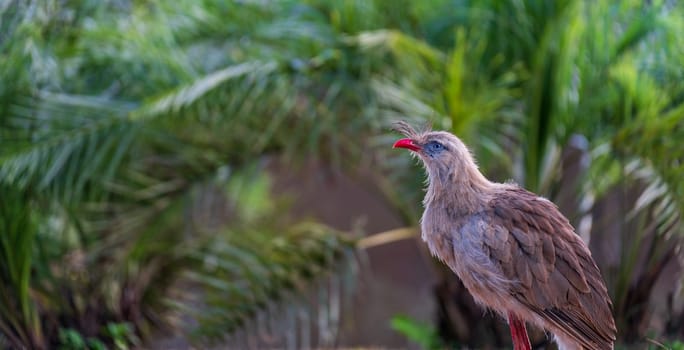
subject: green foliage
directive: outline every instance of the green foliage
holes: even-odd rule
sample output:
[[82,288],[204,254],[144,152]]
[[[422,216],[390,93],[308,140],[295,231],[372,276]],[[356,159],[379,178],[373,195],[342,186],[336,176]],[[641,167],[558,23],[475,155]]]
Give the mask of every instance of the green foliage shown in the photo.
[[59,349],[66,350],[104,350],[108,348],[103,340],[105,340],[113,345],[113,348],[119,350],[125,350],[129,349],[133,346],[139,346],[140,342],[134,332],[132,325],[127,323],[108,323],[102,331],[101,338],[93,337],[85,337],[76,330],[71,328],[63,329],[59,329]]
[[[14,72],[31,71],[33,80],[8,74],[2,77],[0,179],[4,197],[18,200],[3,202],[4,242],[2,293],[8,301],[0,319],[1,332],[14,347],[44,348],[57,342],[58,329],[64,324],[88,340],[112,321],[128,320],[139,334],[164,320],[157,310],[169,308],[164,299],[188,270],[214,278],[195,257],[210,246],[221,246],[236,253],[224,258],[237,260],[250,258],[246,235],[210,235],[232,224],[253,222],[264,209],[273,214],[275,207],[263,207],[268,189],[260,182],[231,185],[222,201],[236,201],[231,207],[247,208],[208,226],[203,220],[187,219],[208,196],[206,188],[228,181],[236,173],[258,162],[265,152],[281,151],[294,158],[298,153],[335,155],[338,125],[349,125],[330,116],[338,116],[337,108],[346,108],[343,100],[322,109],[317,97],[322,84],[308,76],[334,75],[335,71],[316,72],[335,56],[334,52],[316,56],[322,44],[332,44],[319,29],[315,13],[303,14],[285,2],[274,6],[206,2],[200,10],[193,2],[136,4],[88,3],[76,8],[64,8],[53,2],[9,3],[2,14],[11,20],[7,33],[30,33],[29,39],[4,41],[2,69]],[[350,244],[334,240],[338,233],[318,228],[282,237],[275,241],[292,248],[284,252],[264,251],[259,259],[302,264],[302,256],[311,257],[309,242],[321,242],[313,247],[335,251]],[[299,285],[292,281],[321,270],[298,272],[305,268],[299,265],[284,271],[284,292]],[[272,46],[286,26],[293,31],[287,35],[302,45],[289,51]],[[340,83],[329,85],[328,101],[334,101],[350,92]],[[117,329],[107,326],[114,343],[120,343]],[[296,122],[305,127],[285,130],[279,126]],[[272,18],[290,10],[290,17],[273,23]],[[250,232],[263,240],[271,236],[252,228]],[[26,55],[25,45],[36,47],[38,55]],[[223,27],[227,17],[235,18],[236,27]],[[308,264],[330,265],[327,259],[313,259]],[[246,37],[252,38],[250,45],[232,45]],[[63,333],[65,342],[76,341],[73,333]],[[332,122],[327,125],[318,122],[323,115]],[[249,285],[254,291],[270,286]],[[250,197],[241,193],[254,188]],[[34,311],[40,304],[41,316]]]
[[399,332],[409,339],[416,343],[423,349],[441,349],[445,348],[436,330],[432,326],[424,324],[405,316],[394,316],[391,321],[391,325],[393,329]]
[[[0,5],[0,241],[0,335],[10,346],[96,348],[93,338],[124,349],[165,321],[169,311],[201,305],[195,335],[215,340],[260,327],[255,320],[278,316],[279,300],[288,305],[285,323],[302,337],[286,339],[287,345],[306,345],[305,319],[323,309],[318,327],[332,329],[338,317],[334,301],[305,302],[301,296],[311,292],[326,300],[341,294],[353,260],[352,243],[333,230],[316,225],[290,222],[285,204],[271,198],[270,180],[262,174],[264,161],[275,155],[292,164],[314,158],[339,168],[381,163],[374,175],[391,201],[411,220],[417,219],[423,178],[407,157],[389,151],[388,124],[398,118],[452,130],[473,146],[483,168],[503,179],[511,177],[533,190],[552,196],[562,188],[560,160],[573,135],[582,134],[588,141],[586,152],[591,161],[578,186],[578,216],[590,215],[591,205],[580,205],[619,186],[645,188],[624,223],[655,221],[658,237],[651,246],[647,270],[656,272],[681,240],[680,218],[684,210],[680,138],[684,97],[683,8],[670,2],[500,1],[245,1],[9,1]],[[638,237],[620,246],[624,260],[614,276],[608,276],[622,329],[631,319],[634,294],[629,284],[648,224]],[[399,318],[394,325],[427,347],[436,346],[433,331]],[[203,290],[202,299],[187,301],[180,291],[189,286]]]
[[34,254],[35,237],[38,229],[37,220],[32,214],[31,205],[27,196],[9,186],[2,186],[0,192],[3,198],[0,202],[0,259],[2,263],[0,269],[0,278],[2,287],[0,289],[0,318],[0,332],[11,342],[15,344],[26,344],[37,347],[44,346],[45,341],[39,315],[31,298],[31,270]]
[[138,338],[135,334],[135,331],[131,324],[127,323],[108,323],[104,331],[105,336],[111,339],[115,349],[121,350],[125,350],[130,348],[131,346],[136,347],[140,345],[140,342]]
[[[569,185],[577,186],[576,209],[569,215],[578,223],[592,217],[592,204],[611,190],[645,189],[622,217],[607,216],[593,220],[600,225],[616,220],[636,229],[635,237],[622,239],[620,266],[615,269],[603,266],[614,299],[618,328],[627,336],[639,337],[639,331],[631,327],[640,323],[654,283],[674,256],[682,238],[680,219],[682,214],[681,195],[681,147],[677,137],[682,121],[682,86],[673,86],[670,80],[681,75],[682,39],[672,31],[681,26],[681,7],[658,2],[648,5],[639,2],[593,3],[574,1],[485,2],[476,5],[464,4],[457,12],[463,14],[455,23],[454,45],[447,52],[431,45],[431,36],[410,45],[396,46],[400,34],[374,35],[375,45],[388,48],[403,70],[397,75],[383,75],[373,84],[387,118],[395,120],[407,115],[418,121],[431,121],[438,128],[451,129],[473,146],[482,166],[487,174],[499,174],[501,180],[511,177],[528,189],[553,197]],[[574,184],[564,181],[561,163],[565,148],[583,146],[585,171],[578,172],[581,180]],[[417,201],[422,193],[410,192],[397,184],[408,183],[402,173],[389,178],[387,187],[401,199],[395,202]],[[638,256],[647,255],[645,272],[638,274]],[[586,146],[571,140],[576,134],[586,136]],[[588,237],[590,227],[577,225],[581,234]],[[655,228],[658,236],[654,241],[647,238]],[[416,40],[411,38],[401,38],[403,44]]]
[[62,349],[85,349],[92,348],[99,349],[103,349],[106,347],[98,339],[92,338],[85,340],[81,334],[77,331],[73,329],[60,329],[59,333],[60,347]]
[[[334,324],[340,316],[334,310],[339,307],[337,298],[345,294],[340,285],[340,278],[348,278],[349,270],[345,272],[335,267],[346,259],[352,259],[353,245],[350,241],[346,242],[330,232],[330,229],[318,225],[308,224],[297,225],[285,231],[281,228],[255,224],[226,233],[226,240],[219,241],[196,253],[194,257],[203,267],[201,272],[188,274],[189,281],[201,287],[205,294],[203,302],[207,305],[198,310],[187,310],[201,322],[195,334],[211,341],[220,340],[248,325],[259,316],[275,320],[270,322],[284,322],[289,332],[299,332],[298,327],[324,327],[318,323],[320,319],[327,319]],[[297,314],[296,308],[303,308],[311,313],[315,309],[319,319],[302,320],[297,316],[292,319],[282,320],[282,314]],[[302,297],[313,284],[319,292],[328,297],[311,303]],[[312,340],[301,337],[297,342],[301,346]],[[331,342],[333,339],[320,339],[321,342]],[[321,329],[322,334],[329,329]],[[278,333],[271,337],[281,337]]]
[[666,346],[670,349],[675,350],[680,350],[684,349],[684,342],[678,341],[675,341],[668,343],[664,346]]
[[664,350],[680,350],[684,349],[684,342],[683,342],[676,340],[670,342],[666,342],[662,343],[655,341],[649,339],[649,343],[648,349],[651,350],[663,349]]

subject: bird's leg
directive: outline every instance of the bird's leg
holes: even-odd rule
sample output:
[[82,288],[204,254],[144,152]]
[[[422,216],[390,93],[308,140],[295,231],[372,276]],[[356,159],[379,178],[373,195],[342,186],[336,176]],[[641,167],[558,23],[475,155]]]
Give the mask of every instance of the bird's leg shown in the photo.
[[513,313],[509,311],[508,316],[508,320],[512,338],[514,350],[531,350],[531,346],[526,329],[525,322],[519,318]]

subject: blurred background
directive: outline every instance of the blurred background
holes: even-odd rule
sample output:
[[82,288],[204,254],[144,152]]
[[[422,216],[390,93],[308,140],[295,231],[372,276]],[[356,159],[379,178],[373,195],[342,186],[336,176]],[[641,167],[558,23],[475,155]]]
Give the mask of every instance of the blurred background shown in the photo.
[[[424,184],[424,172],[406,152],[390,149],[398,135],[388,128],[396,119],[454,132],[472,148],[484,173],[494,181],[514,181],[555,201],[591,248],[613,298],[620,348],[684,349],[684,307],[681,217],[684,207],[684,8],[675,1],[328,0],[5,0],[0,2],[0,348],[62,349],[311,348],[511,348],[505,321],[477,307],[454,275],[430,257],[417,235]],[[529,329],[536,349],[556,348],[542,331]]]

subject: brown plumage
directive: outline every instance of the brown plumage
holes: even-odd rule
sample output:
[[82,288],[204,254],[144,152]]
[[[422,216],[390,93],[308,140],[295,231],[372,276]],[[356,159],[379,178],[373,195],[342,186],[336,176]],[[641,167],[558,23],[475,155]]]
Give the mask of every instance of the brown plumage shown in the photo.
[[496,311],[508,319],[516,349],[529,349],[529,342],[522,320],[541,326],[554,334],[560,347],[568,349],[612,349],[617,330],[611,313],[612,304],[601,276],[588,248],[554,204],[514,184],[501,184],[488,181],[480,172],[467,147],[455,136],[446,132],[416,131],[404,122],[398,122],[394,128],[408,138],[395,142],[395,147],[411,149],[423,162],[428,175],[428,187],[424,202],[425,209],[421,221],[422,237],[433,254],[449,266],[461,279],[476,301]]

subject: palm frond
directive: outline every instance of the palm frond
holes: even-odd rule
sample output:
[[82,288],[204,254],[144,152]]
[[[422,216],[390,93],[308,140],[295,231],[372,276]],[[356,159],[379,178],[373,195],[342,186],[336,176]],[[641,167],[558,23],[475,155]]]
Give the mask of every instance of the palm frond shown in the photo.
[[35,347],[44,347],[46,342],[40,322],[38,312],[31,298],[31,270],[33,262],[33,250],[36,243],[36,236],[37,230],[36,219],[33,215],[29,198],[15,188],[1,184],[0,189],[4,200],[0,204],[0,260],[2,264],[0,271],[0,301],[0,333],[13,344],[23,344]]
[[273,72],[277,66],[275,62],[260,62],[248,62],[225,68],[202,77],[194,81],[190,84],[166,93],[162,96],[144,104],[141,109],[133,112],[129,115],[130,120],[135,120],[162,115],[171,115],[179,112],[183,107],[187,107],[201,99],[204,95],[230,80],[235,79],[250,74],[267,74]]
[[[227,334],[239,334],[240,330],[264,346],[285,346],[295,342],[295,348],[307,344],[313,345],[318,338],[318,346],[332,346],[339,323],[340,293],[348,293],[340,289],[339,277],[351,272],[338,271],[336,266],[353,256],[353,245],[325,227],[307,225],[292,227],[278,233],[276,238],[264,240],[264,232],[242,232],[228,233],[226,241],[216,242],[195,257],[205,267],[203,272],[190,274],[188,278],[206,292],[203,303],[207,304],[192,314],[199,319],[200,325],[195,334],[206,340],[219,341]],[[266,330],[263,326],[263,322],[286,328]],[[318,334],[300,333],[307,329],[311,329],[313,324]],[[295,336],[294,340],[283,338],[289,333]],[[310,297],[321,293],[327,297],[322,298]],[[285,317],[277,311],[284,308]]]
[[641,119],[625,126],[613,141],[613,145],[619,152],[636,156],[638,160],[628,164],[627,170],[629,175],[640,181],[644,181],[647,185],[635,204],[634,211],[637,212],[654,205],[657,211],[657,216],[660,223],[659,227],[667,230],[678,229],[680,225],[673,225],[684,212],[684,204],[678,194],[684,190],[679,180],[684,172],[684,168],[681,164],[684,154],[680,146],[670,143],[662,142],[661,135],[667,132],[675,137],[680,133],[679,126],[684,119],[684,103],[667,110],[663,115]]
[[[558,166],[574,132],[585,135],[593,158],[577,201],[588,214],[592,195],[625,183],[643,189],[627,222],[653,222],[659,235],[649,246],[654,258],[647,282],[669,253],[667,241],[680,236],[682,155],[675,138],[680,135],[683,71],[681,6],[668,2],[587,3],[579,0],[510,2],[399,1],[227,1],[215,0],[70,2],[12,0],[0,4],[0,188],[10,202],[0,205],[9,234],[3,233],[2,280],[0,314],[24,316],[0,320],[0,342],[19,344],[41,331],[53,346],[57,345],[57,319],[90,337],[111,320],[130,320],[140,332],[163,319],[161,300],[189,309],[202,323],[198,331],[202,340],[230,338],[235,347],[253,346],[311,347],[334,345],[335,331],[353,263],[352,244],[338,232],[316,225],[294,225],[279,214],[288,208],[270,197],[269,182],[256,164],[275,154],[291,161],[313,158],[344,168],[371,165],[376,180],[409,220],[417,219],[423,178],[407,157],[385,153],[391,137],[386,127],[396,119],[436,123],[435,127],[451,129],[473,146],[484,169],[503,180],[512,176],[531,189],[554,195],[563,177]],[[644,229],[624,253],[633,257],[648,230]],[[179,303],[168,291],[191,293],[195,303]],[[36,249],[28,260],[25,250],[30,239]],[[620,272],[630,272],[635,263],[627,262]],[[619,302],[628,306],[629,292]],[[617,284],[629,285],[625,274]],[[17,245],[20,255],[5,247]]]
[[[111,180],[136,136],[136,131],[131,124],[126,123],[121,112],[115,112],[103,105],[94,106],[91,98],[83,97],[45,94],[41,99],[26,99],[22,104],[15,107],[15,117],[11,119],[11,126],[15,131],[14,139],[6,140],[6,146],[0,156],[0,177],[4,183],[26,190],[47,193],[51,196],[71,200],[88,194],[95,179],[105,182]],[[25,108],[26,104],[41,105],[38,109]]]

